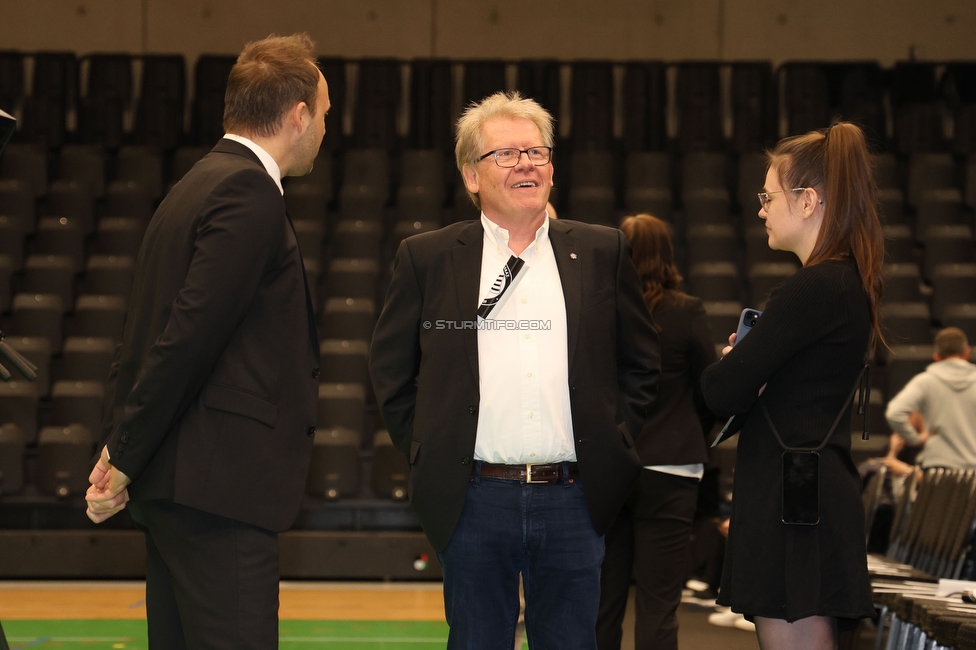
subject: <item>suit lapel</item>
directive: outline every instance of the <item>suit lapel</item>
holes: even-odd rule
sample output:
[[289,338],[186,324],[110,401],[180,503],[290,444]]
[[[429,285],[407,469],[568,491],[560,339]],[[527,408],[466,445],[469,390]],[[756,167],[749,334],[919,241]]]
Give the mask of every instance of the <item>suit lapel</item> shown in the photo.
[[[479,219],[462,230],[458,237],[459,245],[452,249],[455,283],[458,305],[458,320],[475,322],[477,320],[478,294],[480,285],[484,238],[483,227]],[[475,379],[479,379],[478,347],[477,329],[461,329],[461,336]]]
[[300,249],[297,245],[297,235],[295,232],[293,222],[286,208],[285,212],[291,233],[295,240],[297,249],[299,253],[299,259],[302,272],[305,292],[309,333],[310,342],[313,350],[318,351],[319,347],[317,328],[315,317],[314,307],[310,293],[310,289],[305,268],[303,256]]
[[562,287],[566,311],[567,323],[568,367],[572,371],[579,330],[580,314],[582,296],[581,261],[578,257],[577,237],[570,224],[558,220],[550,221],[549,235]]
[[[297,237],[290,214],[285,206],[285,213],[291,234],[294,239],[299,252],[299,259],[303,277],[308,318],[309,338],[312,349],[317,353],[319,348],[318,336],[314,308],[301,251],[297,246]],[[237,141],[225,138],[221,138],[212,150],[212,153],[232,154],[244,157],[266,171],[265,167],[255,152],[245,145]]]

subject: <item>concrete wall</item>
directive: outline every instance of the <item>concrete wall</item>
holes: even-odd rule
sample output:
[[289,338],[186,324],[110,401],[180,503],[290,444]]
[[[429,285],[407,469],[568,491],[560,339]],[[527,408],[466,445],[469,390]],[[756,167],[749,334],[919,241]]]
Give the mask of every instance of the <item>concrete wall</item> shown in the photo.
[[353,58],[362,56],[481,58],[725,59],[767,59],[776,63],[791,59],[875,59],[886,65],[913,55],[922,60],[976,59],[976,3],[971,0],[726,0],[542,0],[528,3],[503,0],[120,0],[3,0],[0,4],[0,49],[180,53],[191,63],[201,53],[237,53],[245,42],[273,33],[309,32],[318,44],[320,54]]

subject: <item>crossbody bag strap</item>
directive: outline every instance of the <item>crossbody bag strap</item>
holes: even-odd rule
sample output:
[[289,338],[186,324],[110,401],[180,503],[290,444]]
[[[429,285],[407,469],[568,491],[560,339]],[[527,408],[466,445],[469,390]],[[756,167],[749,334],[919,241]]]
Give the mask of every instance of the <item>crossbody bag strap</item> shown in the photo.
[[787,447],[783,441],[772,421],[765,404],[764,400],[760,398],[760,405],[764,416],[779,445],[786,451],[819,451],[824,448],[836,429],[843,415],[846,411],[846,407],[852,400],[859,387],[862,388],[862,396],[859,405],[859,412],[865,412],[865,436],[866,434],[866,411],[865,406],[867,401],[864,395],[863,386],[861,380],[868,370],[867,363],[860,371],[848,396],[841,408],[830,429],[820,444],[814,448],[809,448]]

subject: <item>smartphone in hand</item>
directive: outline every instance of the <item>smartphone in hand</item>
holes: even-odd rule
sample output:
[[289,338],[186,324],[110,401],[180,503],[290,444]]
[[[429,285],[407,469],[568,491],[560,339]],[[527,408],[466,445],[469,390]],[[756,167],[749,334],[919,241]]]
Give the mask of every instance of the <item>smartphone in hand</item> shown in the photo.
[[[735,344],[737,345],[751,330],[761,315],[762,311],[750,308],[746,308],[741,312],[736,332]],[[728,419],[725,425],[711,445],[712,448],[730,437],[740,430],[743,425],[745,420],[745,416],[733,416]]]
[[749,333],[763,312],[758,310],[750,308],[746,308],[741,312],[736,332],[736,345]]

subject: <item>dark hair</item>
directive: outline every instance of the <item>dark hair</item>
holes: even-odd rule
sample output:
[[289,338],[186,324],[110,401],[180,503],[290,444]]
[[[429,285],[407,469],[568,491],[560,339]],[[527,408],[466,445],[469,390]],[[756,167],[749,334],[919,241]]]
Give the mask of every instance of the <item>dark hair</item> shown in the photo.
[[877,190],[871,168],[870,156],[865,138],[860,128],[852,123],[840,122],[827,129],[781,140],[767,155],[769,166],[775,167],[783,182],[783,187],[814,188],[824,201],[824,215],[813,250],[805,265],[809,266],[833,259],[853,259],[857,266],[869,304],[874,343],[886,345],[879,321],[879,307],[883,286],[881,269],[884,255],[884,241],[877,210]]
[[225,96],[223,126],[226,132],[244,135],[251,134],[266,137],[274,136],[278,132],[284,112],[299,102],[305,102],[311,115],[315,115],[319,76],[314,43],[306,33],[283,37],[271,36],[262,40],[248,43],[238,58],[229,75]]
[[634,216],[627,217],[620,223],[620,230],[624,233],[631,245],[633,262],[643,285],[643,296],[651,312],[667,291],[677,292],[682,278],[674,261],[674,250],[670,235],[670,229],[667,223],[648,214],[639,214]]
[[934,341],[937,355],[942,360],[952,357],[963,355],[969,347],[967,336],[961,329],[954,327],[950,327],[940,330],[937,334]]

